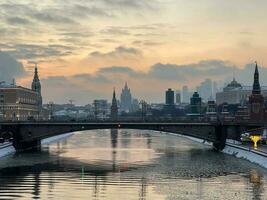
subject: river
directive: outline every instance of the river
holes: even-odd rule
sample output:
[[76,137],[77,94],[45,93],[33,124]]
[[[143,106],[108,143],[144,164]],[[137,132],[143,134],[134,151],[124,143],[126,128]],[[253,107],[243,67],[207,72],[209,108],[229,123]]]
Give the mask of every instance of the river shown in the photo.
[[43,145],[41,152],[30,152],[11,155],[0,159],[0,199],[53,199],[58,200],[81,199],[144,200],[167,200],[182,199],[187,200],[206,199],[241,200],[250,199],[261,200],[266,199],[267,193],[267,170],[246,161],[221,153],[216,153],[208,146],[194,142],[182,137],[152,131],[130,130],[98,130],[78,132],[68,138],[53,144]]

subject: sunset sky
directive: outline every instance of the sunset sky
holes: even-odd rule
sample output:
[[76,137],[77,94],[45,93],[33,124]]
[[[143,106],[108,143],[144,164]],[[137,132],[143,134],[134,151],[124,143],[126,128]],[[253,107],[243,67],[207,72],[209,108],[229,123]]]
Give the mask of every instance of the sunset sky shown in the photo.
[[[224,81],[230,79],[235,70],[237,80],[242,83],[251,84],[253,68],[252,64],[256,59],[261,67],[267,64],[267,20],[266,16],[267,0],[42,0],[0,0],[0,57],[1,79],[8,80],[15,76],[18,84],[29,87],[31,82],[34,63],[38,63],[43,95],[45,102],[52,101],[59,103],[67,103],[68,99],[74,99],[77,104],[91,103],[93,99],[104,98],[110,99],[112,95],[112,88],[116,87],[118,95],[127,80],[134,96],[140,99],[145,99],[150,102],[159,102],[164,101],[164,92],[167,88],[180,89],[185,84],[193,88],[206,78]],[[260,67],[262,84],[267,85],[267,69]]]

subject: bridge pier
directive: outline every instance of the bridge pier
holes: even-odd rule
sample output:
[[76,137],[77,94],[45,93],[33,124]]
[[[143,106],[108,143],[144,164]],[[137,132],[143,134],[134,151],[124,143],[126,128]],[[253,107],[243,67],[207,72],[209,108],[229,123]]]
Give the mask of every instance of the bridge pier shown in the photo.
[[215,133],[216,139],[214,143],[213,141],[213,147],[216,151],[220,151],[224,149],[226,144],[227,134],[228,136],[227,127],[222,125],[217,125],[215,128]]
[[14,140],[13,145],[17,152],[20,151],[20,152],[23,151],[39,151],[41,148],[41,140],[34,140],[25,142],[21,142]]

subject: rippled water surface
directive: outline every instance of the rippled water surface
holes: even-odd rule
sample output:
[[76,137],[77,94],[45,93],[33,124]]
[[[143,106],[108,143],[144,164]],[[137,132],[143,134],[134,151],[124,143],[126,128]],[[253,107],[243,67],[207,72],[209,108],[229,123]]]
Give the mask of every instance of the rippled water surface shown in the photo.
[[17,154],[0,159],[0,199],[54,199],[58,200],[77,199],[120,199],[124,200],[139,199],[146,200],[169,199],[212,199],[239,199],[267,199],[267,171],[251,163],[220,153],[215,153],[208,147],[180,137],[151,131],[125,130],[100,130],[96,131],[86,131],[77,133],[70,137],[57,143],[44,146],[40,152]]

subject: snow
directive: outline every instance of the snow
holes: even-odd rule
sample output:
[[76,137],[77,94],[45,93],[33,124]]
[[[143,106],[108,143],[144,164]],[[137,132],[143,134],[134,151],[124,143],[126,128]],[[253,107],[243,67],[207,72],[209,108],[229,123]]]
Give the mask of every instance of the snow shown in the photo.
[[[259,165],[265,168],[267,168],[267,153],[249,148],[250,147],[246,147],[240,146],[242,143],[238,141],[234,140],[227,139],[225,148],[224,149],[222,152],[233,156],[247,160],[251,162]],[[201,144],[212,146],[212,143],[204,140],[188,136],[178,134],[174,133],[165,133],[168,134],[173,135],[177,135],[181,137],[186,138],[199,143],[203,143]]]
[[265,168],[267,168],[267,153],[251,149],[247,147],[244,147],[237,145],[229,143],[227,143],[226,146],[222,152],[226,153],[227,154],[235,156],[235,157],[244,159],[257,164]]
[[0,147],[0,157],[3,157],[10,154],[15,153],[15,149],[12,144],[13,143],[5,143],[7,144],[2,144]]

